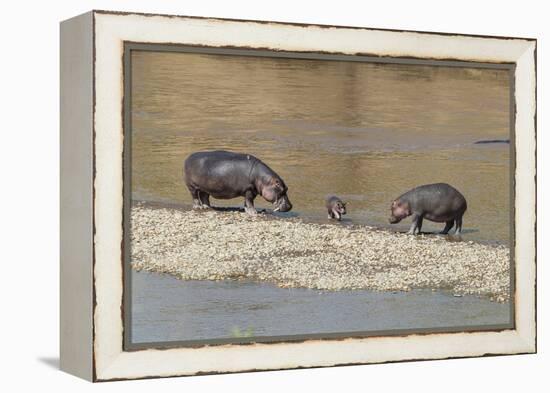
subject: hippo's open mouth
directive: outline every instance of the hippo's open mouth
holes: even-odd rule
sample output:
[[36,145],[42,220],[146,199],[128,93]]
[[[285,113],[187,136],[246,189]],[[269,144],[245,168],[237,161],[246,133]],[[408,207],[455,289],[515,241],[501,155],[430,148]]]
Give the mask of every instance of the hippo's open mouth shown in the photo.
[[281,206],[280,205],[279,199],[277,197],[272,203],[275,207],[273,211],[275,212],[280,210]]
[[275,207],[276,206],[273,210],[273,212],[285,212],[290,210],[287,206],[286,204],[282,203],[276,204],[278,203],[274,203]]
[[276,200],[272,203],[275,207],[273,211],[274,212],[286,212],[291,210],[292,206],[286,195],[281,198],[276,198]]

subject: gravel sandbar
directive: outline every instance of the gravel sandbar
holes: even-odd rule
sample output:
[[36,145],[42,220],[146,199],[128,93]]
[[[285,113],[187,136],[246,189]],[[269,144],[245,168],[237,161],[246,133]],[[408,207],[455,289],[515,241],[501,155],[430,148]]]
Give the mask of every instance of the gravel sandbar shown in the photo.
[[500,302],[509,301],[509,248],[501,245],[488,245],[472,242],[448,241],[444,236],[428,235],[413,236],[369,227],[308,223],[296,218],[280,219],[261,214],[254,217],[239,212],[199,211],[152,207],[136,203],[131,209],[132,241],[132,265],[133,269],[172,274],[181,279],[194,280],[248,279],[273,282],[281,287],[301,287],[326,290],[361,289],[385,291],[405,291],[416,288],[451,290],[455,295],[470,294],[485,296]]

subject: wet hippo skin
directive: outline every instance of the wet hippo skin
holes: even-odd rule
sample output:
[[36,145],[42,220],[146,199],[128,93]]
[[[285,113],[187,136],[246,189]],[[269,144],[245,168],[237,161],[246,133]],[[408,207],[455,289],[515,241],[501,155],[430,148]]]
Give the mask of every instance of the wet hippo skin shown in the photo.
[[339,197],[335,196],[331,196],[327,197],[325,205],[327,209],[328,213],[328,219],[337,219],[339,222],[341,219],[341,217],[347,213],[346,208],[346,203],[342,201]]
[[391,224],[397,223],[408,216],[412,216],[413,221],[408,234],[416,234],[420,233],[424,217],[430,221],[439,222],[447,223],[441,233],[446,235],[452,227],[456,224],[455,234],[458,235],[462,232],[462,218],[467,208],[466,200],[460,192],[448,184],[444,183],[436,183],[417,187],[403,194],[392,202],[391,209],[391,216],[389,220]]
[[210,151],[206,152],[196,152],[192,154],[185,160],[184,167],[185,183],[191,194],[194,208],[210,208],[210,196],[217,199],[230,199],[243,196],[245,200],[245,211],[252,215],[257,214],[254,204],[254,200],[257,195],[261,195],[264,199],[274,204],[274,211],[286,212],[292,210],[292,205],[287,195],[288,188],[280,176],[268,166],[257,158],[249,154],[244,154],[225,151]]

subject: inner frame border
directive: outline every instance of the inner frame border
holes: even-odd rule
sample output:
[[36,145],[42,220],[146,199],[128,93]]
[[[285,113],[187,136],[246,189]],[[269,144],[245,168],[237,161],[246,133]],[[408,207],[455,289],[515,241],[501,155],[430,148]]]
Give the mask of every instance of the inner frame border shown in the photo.
[[[255,343],[272,344],[281,343],[297,343],[312,340],[340,340],[348,338],[389,337],[443,333],[502,331],[516,329],[515,300],[515,242],[516,238],[515,223],[515,174],[516,170],[515,133],[515,114],[516,110],[515,91],[515,63],[501,62],[482,62],[362,55],[352,55],[332,53],[286,51],[246,48],[229,46],[225,47],[218,47],[165,43],[148,43],[124,41],[123,47],[123,152],[123,240],[121,245],[122,257],[123,289],[121,310],[123,323],[123,351],[133,351],[147,349],[196,348],[208,346],[233,344],[238,345],[249,345]],[[138,343],[132,343],[131,314],[131,228],[131,167],[132,153],[131,149],[132,127],[132,51],[163,52],[236,56],[283,58],[302,60],[343,61],[389,64],[416,65],[467,68],[508,70],[510,95],[509,102],[509,130],[510,142],[509,146],[510,164],[509,170],[510,182],[510,234],[509,238],[510,258],[510,322],[506,324],[467,326],[454,326],[435,328],[401,329],[324,333],[253,337],[249,338],[226,338]]]

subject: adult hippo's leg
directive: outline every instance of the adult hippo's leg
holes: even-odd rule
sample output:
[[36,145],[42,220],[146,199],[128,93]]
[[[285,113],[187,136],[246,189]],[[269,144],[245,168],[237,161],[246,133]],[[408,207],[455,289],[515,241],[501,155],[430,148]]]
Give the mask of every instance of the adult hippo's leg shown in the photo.
[[412,220],[412,224],[407,234],[416,234],[417,232],[419,233],[420,228],[422,224],[422,216],[417,214],[414,214]]
[[462,216],[460,216],[460,217],[456,219],[456,226],[455,235],[460,235],[462,230]]
[[423,216],[419,216],[418,220],[417,221],[417,229],[416,233],[419,234],[421,233],[421,230],[423,222]]
[[445,226],[443,230],[439,233],[442,234],[448,234],[449,230],[453,227],[454,223],[454,220],[450,220],[448,221],[447,221]]
[[202,204],[199,196],[200,191],[197,189],[193,187],[188,185],[188,189],[192,197],[193,203],[192,209],[200,209]]
[[209,194],[202,191],[198,191],[198,194],[201,205],[201,208],[205,209],[211,207],[209,198],[210,196]]
[[254,199],[256,195],[251,191],[247,191],[245,194],[245,212],[250,215],[255,215],[258,213],[257,212],[254,206]]

